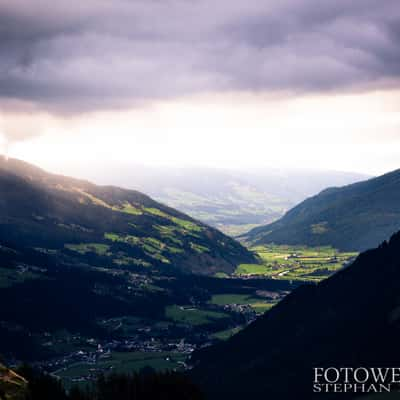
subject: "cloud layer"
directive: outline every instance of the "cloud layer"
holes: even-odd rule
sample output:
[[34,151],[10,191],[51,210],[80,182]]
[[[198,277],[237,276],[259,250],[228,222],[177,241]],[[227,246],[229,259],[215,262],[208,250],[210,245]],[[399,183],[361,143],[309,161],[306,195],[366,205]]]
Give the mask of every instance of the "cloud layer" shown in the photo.
[[398,86],[400,74],[400,6],[398,0],[338,0],[332,1],[310,0],[253,1],[241,0],[112,0],[72,0],[55,2],[51,0],[0,0],[0,97],[4,100],[33,102],[40,108],[63,112],[74,112],[130,106],[151,100],[166,99],[205,92],[244,91],[301,93],[335,91],[356,91],[367,87],[380,88],[390,85]]

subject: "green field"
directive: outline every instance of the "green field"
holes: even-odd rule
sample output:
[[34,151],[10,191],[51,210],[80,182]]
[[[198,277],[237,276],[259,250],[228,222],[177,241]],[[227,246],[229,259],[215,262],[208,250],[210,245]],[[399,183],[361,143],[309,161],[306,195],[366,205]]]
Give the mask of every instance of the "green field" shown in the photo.
[[251,295],[237,294],[217,294],[213,295],[209,303],[222,306],[227,305],[248,305],[255,310],[257,314],[263,313],[273,307],[276,302],[267,300],[260,298],[252,297]]
[[214,277],[217,278],[229,278],[229,274],[228,274],[224,272],[218,272],[214,274]]
[[188,306],[182,306],[174,305],[172,306],[167,306],[165,313],[166,318],[178,323],[186,324],[195,326],[207,324],[216,320],[230,317],[226,313],[204,310]]
[[235,271],[235,275],[239,276],[260,275],[276,279],[313,281],[319,281],[328,277],[356,257],[358,253],[341,252],[331,247],[313,247],[297,246],[275,245],[254,246],[250,249],[256,253],[262,264],[240,264]]
[[133,215],[142,215],[143,213],[141,209],[136,206],[129,203],[130,202],[125,202],[122,207],[118,208],[119,207],[113,207],[113,209],[114,209],[121,212]]
[[243,327],[235,327],[233,328],[221,331],[219,331],[211,335],[210,337],[216,339],[222,340],[226,340],[228,339],[235,334],[239,332],[242,328]]
[[[119,242],[129,244],[133,246],[140,246],[144,250],[147,255],[164,263],[170,263],[169,259],[165,255],[177,254],[185,252],[181,248],[165,243],[165,242],[152,237],[138,237],[130,235],[121,235],[111,232],[104,233],[104,239],[114,242]],[[197,252],[209,251],[208,249],[202,246],[194,244],[190,242],[191,247]],[[120,259],[119,263],[129,265],[129,258],[125,257],[125,258]],[[169,240],[176,244],[182,245],[181,241],[178,242],[173,240]],[[135,264],[140,265],[144,263],[133,262]],[[137,261],[143,261],[142,259]]]
[[254,310],[257,314],[262,314],[270,309],[276,304],[271,302],[266,302],[258,301],[260,302],[251,303],[250,305]]
[[110,255],[112,254],[110,253],[109,252],[110,246],[100,243],[83,243],[79,244],[65,244],[64,247],[72,251],[74,251],[80,254],[94,253],[101,256]]
[[210,303],[218,305],[240,304],[248,304],[253,300],[257,301],[259,300],[253,299],[248,295],[238,294],[217,294],[212,296]]
[[237,268],[235,272],[236,275],[269,275],[270,270],[267,265],[261,264],[260,265],[256,264],[240,264]]

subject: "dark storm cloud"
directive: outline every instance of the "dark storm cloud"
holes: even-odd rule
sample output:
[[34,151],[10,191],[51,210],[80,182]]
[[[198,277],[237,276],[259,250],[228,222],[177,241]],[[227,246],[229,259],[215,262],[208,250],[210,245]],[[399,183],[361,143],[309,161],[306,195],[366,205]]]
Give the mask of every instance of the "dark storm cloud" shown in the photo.
[[207,0],[113,0],[73,0],[56,2],[49,0],[0,0],[0,98],[32,101],[41,107],[62,111],[74,111],[120,107],[154,99],[168,98],[207,91],[223,91],[234,90],[257,91],[314,92],[330,90],[358,90],[368,86],[379,87],[389,83],[396,84],[400,74],[400,6],[397,0],[293,0],[289,1]]

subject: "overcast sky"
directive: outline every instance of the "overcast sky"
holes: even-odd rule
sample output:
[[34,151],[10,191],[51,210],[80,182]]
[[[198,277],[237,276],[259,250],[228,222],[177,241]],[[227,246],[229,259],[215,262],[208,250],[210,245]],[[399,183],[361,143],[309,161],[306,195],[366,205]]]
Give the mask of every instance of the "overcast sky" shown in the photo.
[[221,167],[254,167],[267,166],[335,169],[356,171],[375,174],[400,167],[400,3],[396,0],[282,0],[278,1],[246,0],[78,0],[0,0],[0,146],[11,155],[31,161],[56,171],[68,173],[89,161],[94,169],[96,164],[139,163],[154,165],[203,165]]

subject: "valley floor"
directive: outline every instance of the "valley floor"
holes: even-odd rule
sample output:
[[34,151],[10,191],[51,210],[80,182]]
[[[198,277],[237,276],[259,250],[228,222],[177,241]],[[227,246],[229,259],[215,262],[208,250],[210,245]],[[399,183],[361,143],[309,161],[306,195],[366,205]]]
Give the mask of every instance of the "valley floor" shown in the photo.
[[[208,288],[210,295],[202,300],[197,298],[190,303],[169,305],[165,307],[164,317],[159,319],[149,319],[129,316],[99,320],[98,324],[109,334],[103,339],[79,336],[63,331],[56,334],[45,334],[41,339],[43,345],[62,355],[38,364],[44,369],[61,378],[67,387],[76,384],[82,385],[94,381],[99,373],[138,371],[148,366],[156,370],[181,370],[187,368],[191,353],[196,349],[225,340],[256,319],[258,315],[270,309],[299,284],[317,282],[327,277],[348,264],[354,259],[357,253],[342,253],[330,247],[311,248],[296,246],[277,246],[271,245],[251,248],[261,260],[261,264],[240,264],[233,275],[216,274],[222,278],[213,278],[213,289]],[[274,279],[279,286],[273,286]]]
[[268,277],[274,279],[294,280],[308,282],[317,282],[328,277],[340,269],[351,263],[359,253],[353,252],[341,252],[329,246],[321,247],[291,246],[281,245],[272,245],[258,246],[250,248],[259,258],[261,264],[243,264],[239,265],[234,274],[240,277]]

